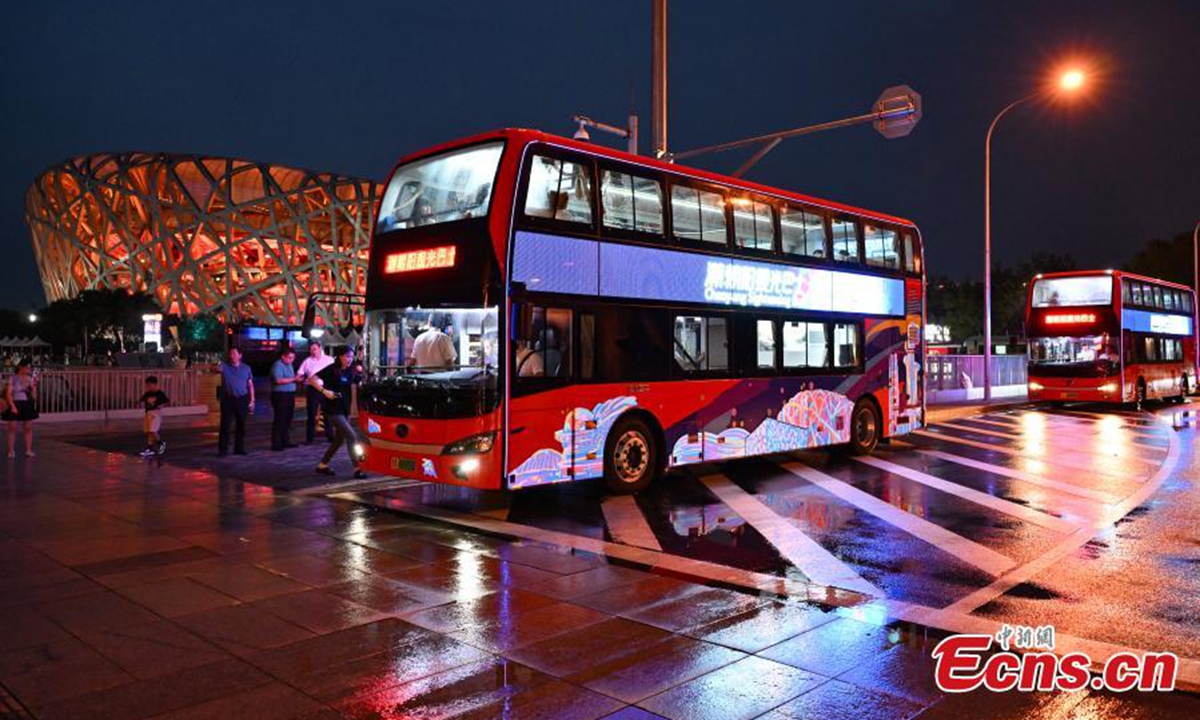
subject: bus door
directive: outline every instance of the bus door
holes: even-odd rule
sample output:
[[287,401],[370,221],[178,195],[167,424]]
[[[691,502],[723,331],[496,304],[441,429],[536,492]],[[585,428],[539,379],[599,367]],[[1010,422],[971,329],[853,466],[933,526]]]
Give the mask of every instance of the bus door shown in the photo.
[[577,412],[571,384],[574,378],[573,356],[575,321],[573,309],[533,303],[522,303],[513,354],[513,398],[510,419],[510,487],[524,487],[572,480],[576,475],[576,457],[580,451],[579,440],[584,437],[589,419],[586,412]]

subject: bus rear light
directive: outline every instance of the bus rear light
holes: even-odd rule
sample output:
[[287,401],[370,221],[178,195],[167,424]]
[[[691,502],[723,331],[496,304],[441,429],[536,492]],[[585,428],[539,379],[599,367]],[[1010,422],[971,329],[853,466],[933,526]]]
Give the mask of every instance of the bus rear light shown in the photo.
[[1078,324],[1087,323],[1092,323],[1096,321],[1096,315],[1093,313],[1071,313],[1069,314],[1049,314],[1045,316],[1044,321],[1046,325]]
[[430,269],[454,267],[456,258],[456,246],[451,245],[389,254],[385,259],[384,274],[396,274]]

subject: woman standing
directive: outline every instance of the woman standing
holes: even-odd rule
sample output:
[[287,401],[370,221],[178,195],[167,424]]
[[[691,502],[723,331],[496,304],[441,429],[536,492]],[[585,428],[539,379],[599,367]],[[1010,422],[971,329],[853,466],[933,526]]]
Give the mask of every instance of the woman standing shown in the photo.
[[35,456],[33,449],[33,422],[38,416],[36,405],[36,391],[37,383],[32,371],[32,361],[28,358],[24,358],[18,363],[16,371],[7,381],[4,393],[5,406],[1,418],[7,422],[8,428],[7,442],[9,458],[15,458],[15,449],[17,422],[21,423],[24,439],[26,456],[31,458]]

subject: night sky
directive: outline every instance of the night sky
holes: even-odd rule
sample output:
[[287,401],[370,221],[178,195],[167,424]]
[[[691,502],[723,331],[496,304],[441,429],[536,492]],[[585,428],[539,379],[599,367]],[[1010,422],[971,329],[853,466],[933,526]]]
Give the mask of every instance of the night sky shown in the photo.
[[[1084,96],[1070,105],[1025,106],[1004,119],[994,141],[994,238],[998,261],[1016,264],[1038,249],[1072,255],[1080,266],[1121,264],[1143,241],[1189,231],[1200,216],[1200,2],[1108,1],[717,2],[674,0],[670,8],[670,146],[676,150],[862,113],[885,86],[908,83],[924,97],[924,119],[909,138],[886,141],[867,126],[786,141],[749,175],[758,181],[911,218],[924,229],[931,272],[978,277],[982,263],[983,141],[989,120],[1006,103],[1030,92],[1065,61],[1076,57],[1100,75]],[[96,2],[6,2],[0,12],[0,69],[5,99],[0,124],[4,161],[0,166],[0,305],[24,310],[44,302],[22,215],[25,189],[38,173],[64,158],[103,151],[149,150],[230,156],[382,179],[399,156],[434,143],[499,126],[527,126],[570,135],[575,111],[621,125],[633,98],[643,119],[643,151],[649,148],[649,0],[579,1],[327,2]],[[746,153],[699,159],[700,166],[730,172]]]

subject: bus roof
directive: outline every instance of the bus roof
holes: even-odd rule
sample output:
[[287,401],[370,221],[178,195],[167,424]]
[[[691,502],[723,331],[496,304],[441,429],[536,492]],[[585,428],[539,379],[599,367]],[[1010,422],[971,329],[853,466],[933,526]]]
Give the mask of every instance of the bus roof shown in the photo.
[[1035,276],[1034,280],[1051,278],[1085,276],[1108,275],[1119,278],[1127,278],[1142,281],[1191,292],[1193,290],[1190,286],[1156,278],[1119,270],[1106,269],[1098,270],[1078,270],[1047,273],[1040,273]]
[[745,191],[772,195],[885,222],[894,223],[916,228],[915,223],[906,219],[837,202],[790,191],[704,170],[662,161],[648,156],[637,155],[588,142],[584,142],[536,130],[520,128],[504,128],[446,142],[403,157],[395,167],[424,157],[448,151],[463,146],[496,139],[512,140],[523,146],[533,142],[542,142],[597,156],[639,165],[647,168],[720,184]]

